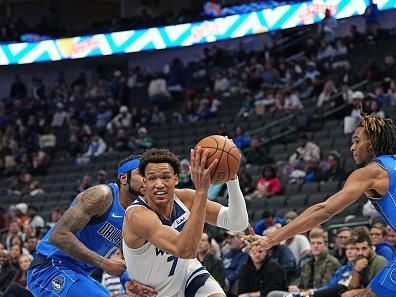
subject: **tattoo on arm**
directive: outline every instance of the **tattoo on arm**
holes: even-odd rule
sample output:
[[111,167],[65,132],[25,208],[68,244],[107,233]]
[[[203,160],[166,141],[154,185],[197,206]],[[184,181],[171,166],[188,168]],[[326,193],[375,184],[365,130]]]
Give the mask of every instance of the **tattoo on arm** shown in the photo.
[[100,267],[103,260],[103,257],[87,248],[75,235],[78,232],[84,228],[88,224],[92,217],[100,216],[106,212],[112,201],[111,190],[106,186],[95,186],[81,193],[77,196],[77,202],[74,206],[67,210],[55,226],[50,237],[50,242],[69,255],[76,259],[95,266]]

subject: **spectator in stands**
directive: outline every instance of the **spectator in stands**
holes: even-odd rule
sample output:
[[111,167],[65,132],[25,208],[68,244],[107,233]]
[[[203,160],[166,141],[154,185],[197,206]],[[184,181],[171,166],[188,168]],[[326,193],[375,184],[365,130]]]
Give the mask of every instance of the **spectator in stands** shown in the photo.
[[364,94],[359,91],[357,91],[353,93],[352,98],[352,103],[349,107],[351,111],[350,110],[350,115],[345,117],[344,120],[344,132],[345,134],[349,134],[353,132],[356,128],[360,119],[360,115],[362,103],[364,98]]
[[238,148],[242,150],[243,149],[249,146],[251,141],[251,136],[247,133],[243,127],[239,126],[238,125],[235,129],[235,135],[233,139],[233,141]]
[[51,213],[50,219],[47,223],[47,226],[50,228],[55,225],[57,221],[61,218],[63,212],[62,211],[59,207],[57,207],[53,209]]
[[63,103],[59,102],[56,105],[56,109],[54,114],[53,115],[51,125],[52,128],[58,128],[63,127],[66,123],[67,116],[67,112],[64,110],[64,106]]
[[258,181],[256,186],[256,190],[254,191],[250,197],[250,198],[255,199],[253,198],[265,197],[269,198],[276,195],[280,194],[282,190],[282,184],[280,179],[276,177],[276,175],[275,168],[271,166],[265,166],[262,171],[262,176]]
[[253,183],[251,175],[245,172],[244,172],[239,175],[239,180],[240,188],[245,197],[254,192],[255,188],[253,184],[252,185],[252,181]]
[[319,160],[320,160],[320,148],[315,143],[311,142],[306,134],[301,134],[299,137],[299,145],[297,148],[295,153],[290,156],[289,161],[290,163],[295,164],[301,161],[308,161],[312,159]]
[[17,220],[15,219],[9,223],[8,230],[8,232],[2,235],[0,242],[3,242],[5,245],[7,250],[10,250],[11,246],[11,241],[13,237],[22,235],[20,226]]
[[366,23],[366,33],[368,36],[368,40],[372,40],[377,38],[378,30],[380,26],[379,19],[379,10],[377,5],[375,1],[370,0],[369,5],[368,5],[364,14]]
[[312,158],[307,161],[304,172],[305,171],[304,183],[319,182],[323,181],[323,177],[321,169],[319,167],[319,160],[317,159]]
[[34,229],[36,234],[37,234],[40,232],[41,228],[44,228],[45,224],[45,222],[43,218],[38,213],[38,209],[37,207],[33,205],[29,205],[28,208],[28,213],[27,213],[29,218],[28,223]]
[[377,100],[371,100],[369,108],[371,113],[377,114],[379,117],[384,118],[385,118],[385,114],[383,110],[381,108]]
[[[283,244],[279,244],[272,247],[268,252],[268,256],[272,259],[277,263],[278,263],[285,273],[286,278],[288,284],[297,277],[297,271],[296,260],[292,252],[288,246]],[[264,230],[263,235],[266,236],[273,233],[278,231],[281,227],[274,225]]]
[[8,296],[29,297],[33,297],[33,294],[28,291],[27,286],[27,271],[32,261],[32,256],[28,255],[22,255],[19,259],[19,267],[20,267],[14,276],[13,280],[7,288],[4,293],[4,296]]
[[40,149],[51,156],[55,153],[56,146],[57,142],[57,138],[53,130],[49,127],[45,127],[43,133],[40,133],[39,138],[39,145]]
[[332,100],[334,95],[336,94],[337,90],[332,80],[328,80],[325,84],[323,89],[318,98],[317,103],[317,107],[320,107],[326,104]]
[[151,118],[151,124],[158,125],[164,124],[166,122],[166,118],[164,113],[160,110],[158,105],[154,105],[153,108]]
[[[111,276],[103,271],[102,279],[101,284],[109,290],[110,294],[111,297],[121,297],[125,296],[125,293],[122,285],[119,276]],[[119,247],[116,251],[111,257],[111,259],[123,259],[123,256],[122,251]]]
[[119,152],[123,152],[128,150],[128,140],[126,132],[124,129],[118,129],[116,133],[116,137],[114,141],[114,145],[113,148],[114,150]]
[[76,194],[80,193],[84,191],[93,186],[93,181],[92,176],[88,175],[84,175],[81,179],[81,181],[78,187],[77,192]]
[[394,249],[396,249],[396,232],[389,226],[387,226],[387,241],[391,243]]
[[255,165],[259,165],[268,164],[272,162],[272,160],[265,151],[263,147],[260,143],[260,139],[258,136],[254,135],[251,139],[249,149],[247,149],[245,155],[247,164]]
[[336,258],[337,258],[342,265],[346,265],[346,264],[348,260],[345,253],[346,243],[347,242],[349,241],[351,237],[352,231],[350,228],[346,227],[341,227],[343,228],[338,229],[335,237],[335,244],[334,248],[329,252]]
[[198,261],[200,261],[206,268],[210,274],[220,285],[223,289],[225,286],[225,271],[222,260],[217,257],[212,248],[212,237],[207,233],[203,231],[199,244],[197,252],[198,252],[197,257]]
[[395,79],[396,77],[396,65],[394,57],[390,55],[386,56],[385,56],[384,60],[385,66],[383,71],[383,75],[384,79]]
[[111,109],[109,109],[105,101],[101,101],[99,104],[98,111],[97,109],[96,116],[96,121],[95,128],[101,133],[105,132],[105,129],[108,124],[111,120],[113,115]]
[[[338,260],[329,254],[327,248],[327,233],[323,230],[319,228],[316,228],[311,231],[309,236],[313,258],[305,263],[301,270],[301,275],[297,282],[297,285],[289,285],[289,292],[296,293],[312,289],[316,289],[324,286],[331,280],[335,272],[340,266]],[[288,295],[288,292],[273,291],[267,297],[282,297]]]
[[188,159],[184,159],[180,161],[181,168],[179,178],[178,188],[191,188],[193,185],[191,178],[190,167],[190,162]]
[[105,170],[99,170],[96,176],[96,185],[105,184],[107,183],[107,174]]
[[128,147],[133,151],[143,151],[152,147],[153,145],[153,140],[151,136],[148,133],[147,129],[144,127],[140,127],[137,132],[138,132],[137,137],[132,137],[128,143]]
[[12,98],[16,98],[21,99],[26,98],[27,94],[27,89],[26,85],[19,74],[18,73],[15,77],[14,81],[11,86],[10,91],[10,97]]
[[352,277],[353,269],[357,259],[357,254],[354,240],[350,237],[345,243],[345,253],[347,261],[345,265],[339,268],[335,273],[332,279],[324,286],[315,290],[310,290],[311,296],[318,297],[339,297],[344,292],[348,290],[349,283]]
[[285,98],[284,109],[287,111],[300,110],[304,108],[297,93],[290,90],[287,90],[285,93]]
[[109,132],[113,132],[115,129],[124,128],[130,128],[132,123],[132,115],[129,111],[127,106],[124,105],[119,108],[119,113],[108,123],[106,127]]
[[224,73],[220,72],[218,72],[215,76],[214,82],[213,89],[215,93],[223,93],[227,91],[229,91],[230,83],[227,77]]
[[323,179],[324,181],[333,182],[337,181],[339,182],[344,180],[345,178],[345,170],[341,167],[340,160],[340,155],[338,152],[334,151],[330,153],[329,152],[325,166],[323,174]]
[[270,227],[275,225],[278,224],[281,226],[285,224],[286,223],[284,219],[283,218],[275,217],[274,216],[272,212],[268,210],[264,210],[262,215],[262,219],[257,222],[254,226],[254,230],[255,234],[263,234],[263,231]]
[[26,238],[26,240],[25,247],[28,253],[34,257],[36,254],[36,248],[38,241],[37,237],[33,236],[30,236]]
[[335,30],[337,27],[337,21],[332,15],[332,13],[330,9],[326,9],[325,11],[325,15],[322,21],[319,23],[318,28],[318,33],[319,37],[323,37],[327,42],[332,42],[335,37]]
[[243,265],[247,262],[248,254],[242,251],[244,244],[239,235],[245,234],[242,232],[235,232],[227,231],[227,240],[230,246],[230,250],[223,255],[222,259],[225,270],[225,290],[226,296],[233,296],[237,295],[239,274]]
[[2,295],[7,287],[11,282],[17,270],[12,264],[11,266],[10,258],[8,250],[5,249],[1,250],[0,248],[0,295]]
[[167,83],[163,75],[159,73],[154,76],[154,78],[150,81],[149,85],[148,90],[149,99],[152,106],[156,105],[160,106],[161,109],[164,109],[168,107],[169,102],[171,98],[171,96],[167,88]]
[[238,297],[263,296],[267,296],[268,293],[274,290],[285,290],[287,287],[287,283],[285,273],[278,263],[269,256],[267,251],[259,247],[249,249],[249,258],[246,263],[241,269],[238,284]]
[[23,248],[21,244],[20,243],[16,243],[11,245],[10,252],[11,265],[13,265],[17,270],[20,269],[19,263],[19,259],[23,253]]
[[103,139],[98,133],[94,133],[91,138],[91,140],[89,144],[88,149],[84,154],[84,157],[89,158],[87,159],[95,158],[101,155],[106,151],[107,147],[107,145]]
[[242,117],[246,118],[255,113],[255,102],[253,97],[251,93],[249,92],[247,92],[244,97],[244,100],[242,101],[240,109],[237,115],[237,117]]
[[349,35],[347,39],[349,43],[348,45],[353,48],[354,47],[362,45],[365,43],[365,35],[360,32],[355,24],[354,24],[349,27]]
[[375,223],[371,225],[370,230],[370,236],[372,243],[375,248],[375,250],[376,254],[382,256],[389,262],[393,259],[395,255],[395,251],[392,245],[392,244],[387,241],[387,232],[386,228],[383,224],[379,223]]
[[355,239],[355,246],[357,253],[358,258],[355,264],[353,269],[352,278],[349,284],[349,289],[356,289],[368,286],[370,282],[384,266],[386,266],[388,262],[384,257],[377,255],[375,251],[373,250],[373,246],[369,235],[365,233],[368,231],[360,232],[355,232],[354,230],[353,234],[357,234],[357,237]]

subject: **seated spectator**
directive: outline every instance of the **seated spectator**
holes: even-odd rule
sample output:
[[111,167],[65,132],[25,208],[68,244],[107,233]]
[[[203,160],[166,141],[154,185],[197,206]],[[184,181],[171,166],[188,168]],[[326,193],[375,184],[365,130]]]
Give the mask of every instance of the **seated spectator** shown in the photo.
[[241,173],[239,176],[239,182],[240,188],[245,197],[250,194],[254,192],[255,188],[253,184],[252,183],[252,177],[247,173]]
[[370,103],[369,110],[370,108],[370,113],[375,113],[378,117],[385,118],[385,114],[383,110],[381,108],[377,100],[372,100]]
[[[279,264],[285,273],[288,284],[297,277],[297,270],[296,261],[294,256],[292,252],[288,246],[283,244],[279,244],[272,247],[268,252],[268,256],[278,264]],[[268,228],[264,230],[263,235],[266,236],[273,233],[279,231],[280,227],[276,225]]]
[[369,286],[370,282],[382,269],[382,268],[386,266],[388,262],[384,257],[377,255],[373,248],[373,246],[369,234],[365,231],[356,233],[354,229],[353,234],[357,236],[354,238],[355,242],[355,246],[357,254],[358,259],[355,264],[353,269],[352,278],[349,284],[349,289],[356,289]]
[[0,250],[0,295],[1,295],[13,279],[15,274],[16,274],[17,269],[12,265],[11,266],[10,258],[8,250],[4,249]]
[[249,146],[251,141],[251,139],[250,135],[246,132],[244,128],[240,126],[237,126],[235,129],[235,135],[233,139],[233,141],[237,147],[241,150]]
[[345,170],[341,167],[340,160],[340,155],[338,152],[334,151],[335,152],[332,152],[328,155],[323,174],[323,180],[332,182],[335,181],[343,181],[345,178]]
[[179,176],[178,188],[191,188],[193,185],[191,178],[190,168],[190,164],[189,160],[185,159],[182,159],[180,163],[181,167],[179,168],[181,168]]
[[128,140],[126,132],[124,129],[120,128],[121,129],[118,129],[116,133],[116,137],[114,141],[114,145],[113,148],[114,150],[119,152],[123,152],[128,150]]
[[2,234],[0,242],[4,243],[7,250],[10,250],[11,248],[11,241],[13,237],[18,236],[22,236],[21,227],[16,217],[10,221],[8,226],[8,230],[6,233]]
[[323,181],[323,176],[321,171],[319,167],[319,160],[317,159],[311,158],[313,159],[308,160],[305,167],[305,172],[304,183],[318,182]]
[[203,231],[199,244],[197,252],[198,252],[197,257],[198,261],[200,261],[206,268],[210,274],[220,285],[223,289],[225,286],[225,272],[223,262],[217,257],[212,248],[212,237],[207,233]]
[[265,296],[270,292],[274,290],[285,290],[287,287],[287,283],[284,271],[268,254],[268,253],[265,249],[258,247],[249,248],[249,258],[246,264],[241,269],[238,285],[238,297]]
[[63,213],[61,209],[58,207],[57,207],[52,210],[51,215],[49,221],[47,221],[47,225],[49,229],[50,228],[54,226],[59,220],[61,217]]
[[154,77],[150,82],[148,88],[148,93],[150,102],[152,106],[157,105],[163,109],[167,108],[170,100],[171,96],[167,88],[167,83],[163,75],[159,73],[154,76]]
[[81,179],[81,181],[77,189],[77,193],[76,194],[80,193],[84,191],[93,186],[93,180],[92,176],[88,175],[84,175]]
[[126,128],[130,128],[132,123],[132,115],[129,111],[127,106],[124,105],[119,108],[119,113],[108,123],[106,127],[109,132],[111,132],[115,130],[113,129]]
[[17,269],[17,270],[20,269],[19,263],[19,259],[22,255],[23,253],[23,249],[21,244],[17,243],[12,245],[10,249],[10,253],[11,265]]
[[268,228],[277,224],[281,225],[281,226],[285,224],[286,223],[284,219],[278,217],[274,217],[273,213],[267,210],[264,210],[262,215],[262,219],[257,222],[254,226],[254,230],[255,234],[259,234],[260,235]]
[[155,125],[162,124],[166,122],[166,118],[164,113],[161,111],[157,105],[156,104],[153,108],[150,122]]
[[331,80],[330,80],[326,82],[323,89],[318,98],[317,103],[317,107],[321,107],[322,106],[326,103],[329,102],[336,93],[337,91],[335,87],[334,82]]
[[107,183],[107,172],[104,170],[99,170],[96,177],[96,183],[95,183],[96,185],[105,184]]
[[[305,263],[301,270],[301,275],[296,284],[298,285],[289,285],[289,292],[293,293],[297,293],[313,289],[317,289],[322,287],[328,283],[332,278],[337,269],[341,266],[338,260],[329,254],[327,248],[327,233],[323,230],[319,228],[316,228],[311,230],[309,237],[312,250],[313,258]],[[274,291],[267,295],[270,297],[283,297],[288,295],[288,292]]]
[[357,127],[360,120],[360,115],[362,103],[364,98],[364,94],[361,91],[357,91],[353,93],[352,98],[352,103],[349,107],[351,111],[350,110],[350,115],[346,116],[344,119],[344,134],[351,134]]
[[348,290],[349,284],[352,277],[353,270],[357,260],[357,254],[354,240],[350,237],[345,243],[345,253],[347,261],[345,265],[339,268],[335,273],[332,279],[324,286],[315,290],[310,290],[310,296],[319,297],[340,297],[342,293]]
[[289,161],[290,163],[295,164],[301,161],[308,161],[312,159],[319,160],[320,160],[320,150],[319,146],[309,140],[307,135],[302,133],[299,137],[299,145],[297,148],[295,153],[290,156]]
[[347,261],[347,259],[345,253],[345,243],[349,241],[351,237],[352,230],[351,229],[347,227],[343,227],[343,228],[338,229],[335,238],[335,244],[334,248],[329,252],[336,258],[337,258],[342,265],[346,265]]
[[99,104],[99,106],[96,115],[96,121],[95,128],[101,133],[103,133],[104,132],[106,127],[110,122],[113,116],[112,111],[107,105],[105,101],[101,101]]
[[282,190],[282,184],[280,179],[276,177],[276,175],[275,168],[271,166],[267,166],[263,168],[262,173],[262,178],[259,179],[256,186],[256,190],[252,193],[251,198],[266,197],[271,197],[280,194]]
[[304,108],[301,102],[297,93],[296,92],[292,92],[288,90],[285,94],[285,100],[284,109],[288,111],[299,110],[303,109]]
[[33,297],[33,294],[28,291],[27,286],[27,271],[32,261],[32,256],[28,255],[24,255],[19,258],[19,267],[20,267],[14,276],[13,280],[7,288],[4,293],[4,296],[8,296],[29,297]]
[[223,255],[222,259],[225,270],[225,290],[226,296],[236,296],[238,289],[238,281],[241,269],[248,259],[248,254],[242,251],[244,244],[240,237],[244,233],[240,232],[235,232],[227,231],[228,238],[227,238],[230,248],[228,252]]
[[387,230],[385,226],[383,224],[379,223],[374,223],[370,228],[370,236],[372,243],[375,248],[375,250],[376,254],[382,256],[389,262],[395,257],[395,251],[392,245],[392,244],[387,241]]
[[251,139],[249,149],[247,149],[245,155],[247,164],[258,165],[260,165],[272,163],[272,159],[268,157],[268,155],[265,151],[265,150],[260,144],[260,138],[257,136],[253,136]]
[[93,158],[95,158],[101,155],[106,151],[107,147],[107,145],[100,135],[96,133],[92,135],[90,142],[88,146],[88,150],[84,153],[82,157],[77,158],[77,161],[76,159],[78,165],[83,165],[87,163]]
[[396,249],[396,232],[389,226],[387,226],[387,241],[391,243],[394,249]]
[[245,96],[245,98],[242,102],[239,112],[238,111],[237,117],[242,117],[246,118],[255,113],[255,103],[251,93],[247,93]]
[[26,238],[26,241],[25,246],[28,253],[34,257],[36,254],[36,248],[38,241],[37,237],[33,236],[30,236]]
[[223,93],[227,91],[229,91],[230,83],[226,75],[223,74],[225,73],[218,72],[215,76],[214,82],[213,89],[215,93]]
[[147,129],[144,127],[140,127],[137,132],[137,137],[132,137],[129,142],[128,145],[129,149],[133,150],[134,151],[143,151],[152,147],[153,145],[153,140],[151,136],[148,133]]
[[35,234],[39,234],[42,227],[43,229],[45,225],[45,222],[43,218],[38,214],[38,209],[37,207],[33,205],[29,205],[28,208],[28,215],[29,219],[27,223],[35,230]]

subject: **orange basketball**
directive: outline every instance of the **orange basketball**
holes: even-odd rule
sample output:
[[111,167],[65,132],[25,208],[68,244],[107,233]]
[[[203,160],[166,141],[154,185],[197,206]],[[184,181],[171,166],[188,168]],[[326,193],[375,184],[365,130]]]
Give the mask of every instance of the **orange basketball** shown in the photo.
[[233,142],[229,138],[219,135],[213,135],[205,138],[198,142],[197,147],[199,146],[203,149],[209,150],[208,158],[206,164],[206,169],[216,158],[219,161],[211,175],[211,183],[214,184],[224,183],[235,177],[239,169],[241,156],[239,150]]

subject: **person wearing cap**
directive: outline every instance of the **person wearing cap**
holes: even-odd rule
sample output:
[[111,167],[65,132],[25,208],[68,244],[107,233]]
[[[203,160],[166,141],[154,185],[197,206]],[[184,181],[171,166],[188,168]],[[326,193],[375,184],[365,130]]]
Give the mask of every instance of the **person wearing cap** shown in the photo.
[[349,106],[350,110],[350,114],[344,118],[344,134],[351,134],[357,127],[360,120],[360,115],[364,98],[364,94],[360,91],[355,91],[352,95],[352,101],[350,105]]
[[114,129],[124,128],[128,128],[131,127],[132,121],[132,115],[129,111],[127,106],[123,105],[119,108],[119,113],[107,124],[106,128],[110,133],[114,132]]
[[[28,271],[27,280],[29,290],[36,296],[85,296],[106,297],[110,295],[107,289],[92,279],[91,274],[96,268],[100,268],[109,275],[120,276],[125,272],[125,262],[120,259],[109,258],[122,244],[122,226],[126,208],[141,194],[143,187],[142,177],[138,171],[140,160],[138,156],[133,155],[119,162],[116,182],[105,185],[94,186],[78,194],[69,208],[58,221],[46,234],[37,246],[37,253]],[[151,296],[155,293],[152,289],[129,281],[138,296]]]

